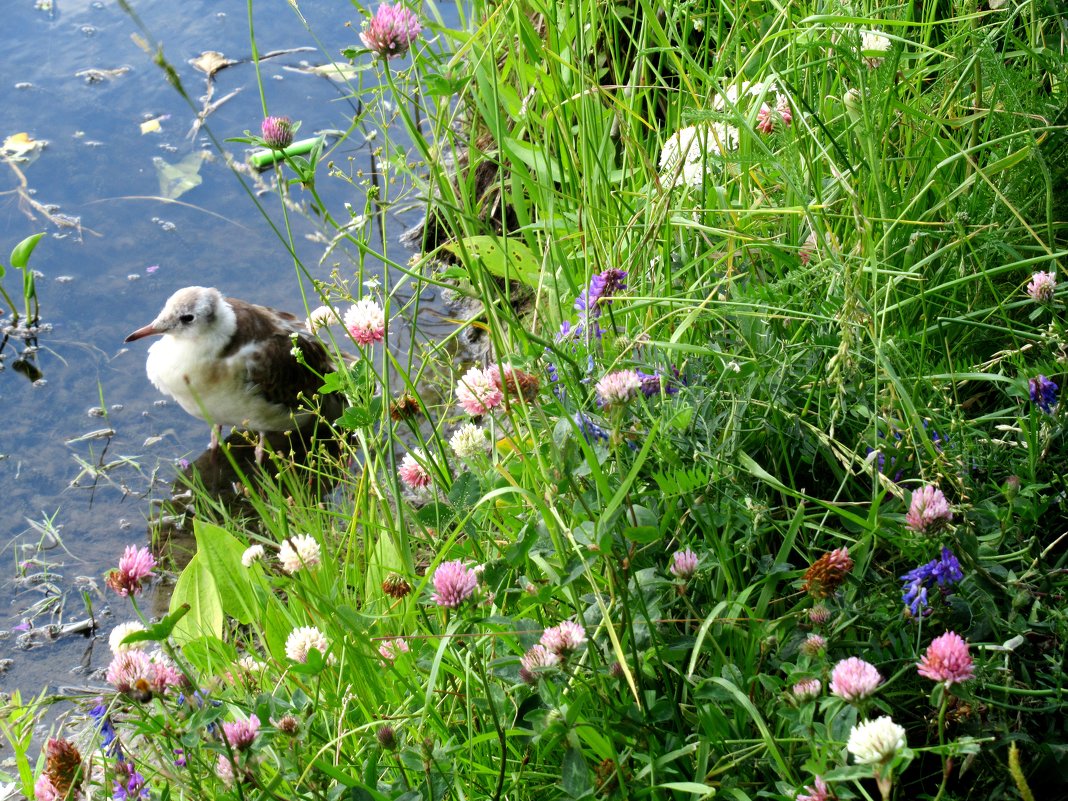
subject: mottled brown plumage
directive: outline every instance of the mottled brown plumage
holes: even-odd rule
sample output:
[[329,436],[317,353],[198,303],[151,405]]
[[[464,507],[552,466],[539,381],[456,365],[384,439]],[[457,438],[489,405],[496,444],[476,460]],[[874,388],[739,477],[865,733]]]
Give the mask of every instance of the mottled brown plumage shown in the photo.
[[[149,349],[146,367],[149,378],[159,390],[175,399],[187,412],[218,427],[224,425],[245,426],[261,433],[291,430],[314,422],[312,399],[322,382],[320,376],[335,369],[332,357],[295,315],[223,296],[214,288],[188,287],[173,294],[155,321],[127,336],[126,342],[157,334],[163,337]],[[341,400],[335,396],[326,396],[322,413],[331,421],[340,414]],[[218,429],[214,428],[212,443],[217,445]],[[293,354],[294,347],[300,348],[301,360]]]

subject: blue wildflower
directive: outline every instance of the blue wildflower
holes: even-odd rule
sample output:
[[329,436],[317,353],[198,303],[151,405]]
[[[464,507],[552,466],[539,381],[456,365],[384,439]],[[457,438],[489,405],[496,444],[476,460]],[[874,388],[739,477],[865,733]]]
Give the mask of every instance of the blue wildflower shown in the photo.
[[963,573],[959,561],[948,548],[943,547],[939,558],[931,561],[913,570],[900,578],[905,584],[903,588],[903,600],[914,616],[928,613],[928,590],[936,586],[944,588],[963,580]]
[[608,441],[609,435],[605,429],[593,422],[591,418],[582,412],[579,412],[572,416],[573,421],[585,440],[591,445],[598,441]]
[[145,777],[137,771],[133,762],[121,760],[116,763],[112,797],[113,801],[133,801],[137,798],[148,798],[150,794]]
[[1040,375],[1028,380],[1030,399],[1044,412],[1050,415],[1057,402],[1058,385],[1044,375]]
[[574,307],[577,311],[584,312],[594,317],[599,316],[602,304],[612,304],[612,298],[616,293],[626,289],[625,279],[627,275],[626,271],[615,269],[609,269],[591,277],[589,286],[579,294],[574,303]]
[[89,715],[98,725],[101,738],[101,748],[111,756],[121,757],[121,749],[117,739],[117,734],[113,723],[107,712],[107,707],[102,701],[89,710]]

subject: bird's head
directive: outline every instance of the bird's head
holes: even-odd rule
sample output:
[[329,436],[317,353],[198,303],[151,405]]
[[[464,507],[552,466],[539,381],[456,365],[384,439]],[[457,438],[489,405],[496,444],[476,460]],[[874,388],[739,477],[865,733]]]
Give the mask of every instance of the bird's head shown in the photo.
[[124,339],[127,343],[152,335],[167,335],[179,338],[194,339],[205,338],[226,340],[232,334],[234,323],[233,311],[221,293],[215,288],[194,286],[180,289],[171,296],[158,316],[149,324],[133,332]]

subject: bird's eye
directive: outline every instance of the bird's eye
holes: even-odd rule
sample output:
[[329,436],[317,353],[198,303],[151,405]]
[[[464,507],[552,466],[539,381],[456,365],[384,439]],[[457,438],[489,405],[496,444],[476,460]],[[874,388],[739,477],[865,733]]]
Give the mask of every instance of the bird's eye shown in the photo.
[[179,319],[181,323],[185,324],[189,324],[193,322],[195,318],[195,315],[190,313],[180,315]]

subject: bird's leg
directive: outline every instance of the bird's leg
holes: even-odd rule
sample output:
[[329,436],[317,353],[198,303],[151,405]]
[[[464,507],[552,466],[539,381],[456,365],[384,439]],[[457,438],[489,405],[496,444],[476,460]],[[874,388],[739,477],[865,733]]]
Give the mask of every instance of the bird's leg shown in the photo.
[[266,435],[263,431],[259,433],[259,439],[255,451],[255,463],[258,465],[262,465],[265,452]]
[[221,434],[222,426],[221,424],[213,424],[211,427],[211,437],[209,447],[210,460],[213,464],[217,460]]

